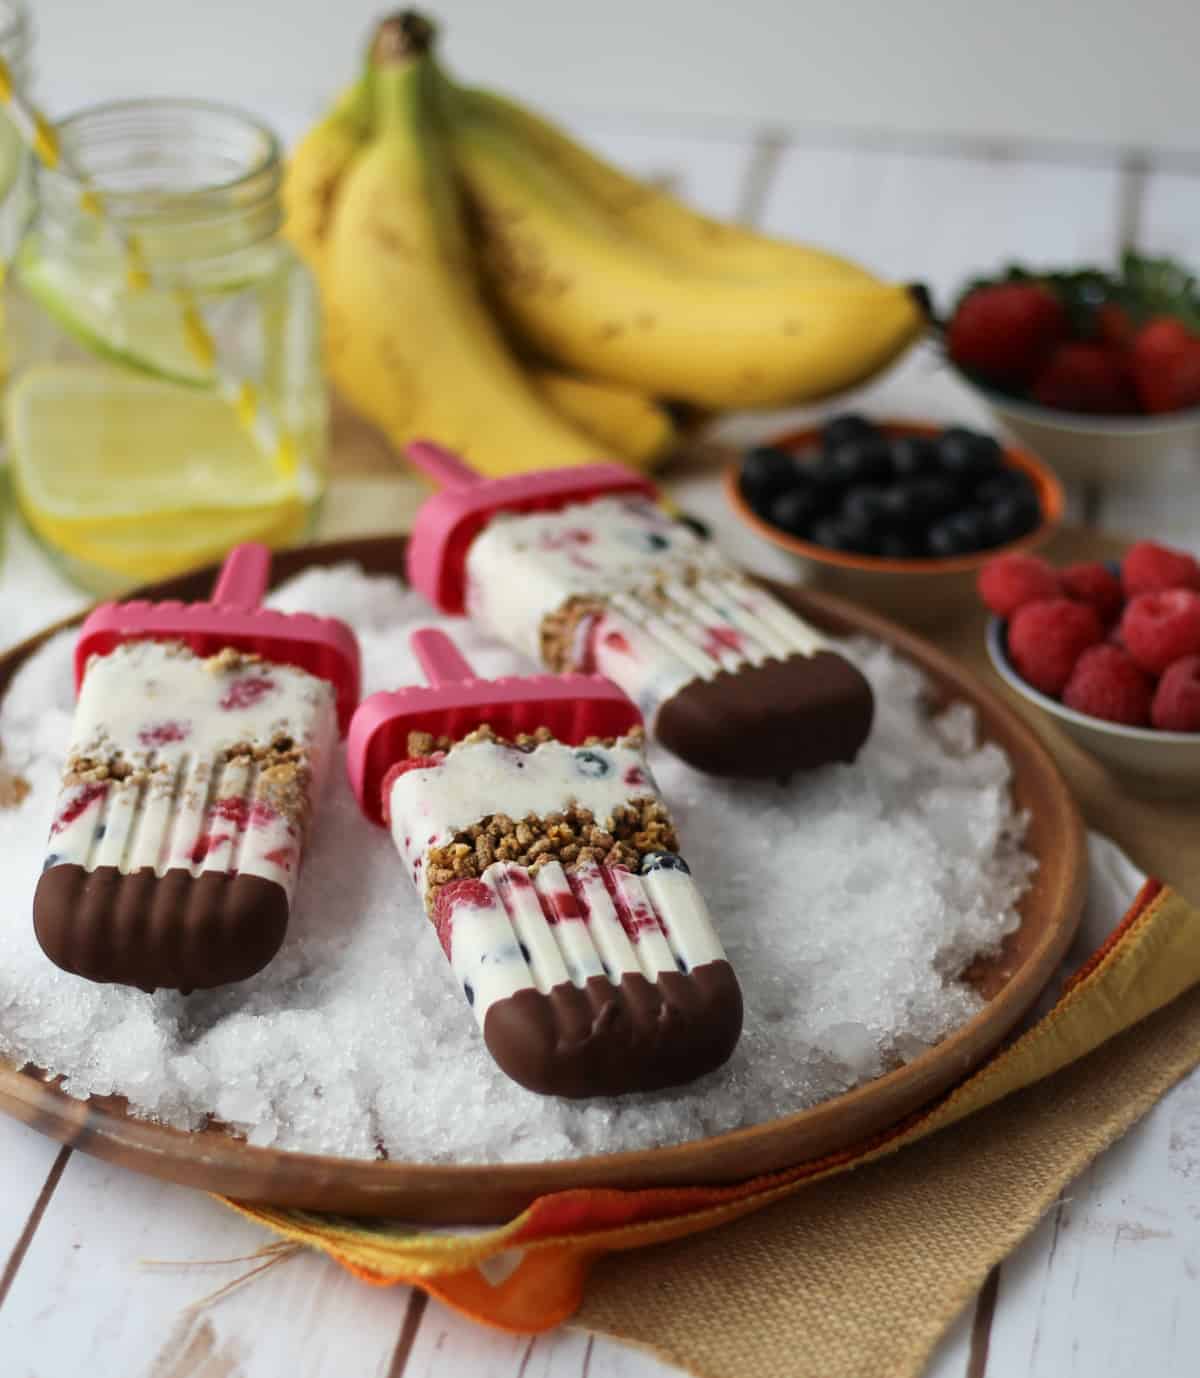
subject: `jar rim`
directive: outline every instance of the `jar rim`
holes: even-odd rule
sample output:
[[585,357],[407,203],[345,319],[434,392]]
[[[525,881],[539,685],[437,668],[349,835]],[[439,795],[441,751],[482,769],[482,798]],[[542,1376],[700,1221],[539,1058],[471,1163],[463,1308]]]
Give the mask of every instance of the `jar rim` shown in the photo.
[[[282,144],[274,130],[262,120],[240,107],[227,103],[188,97],[159,97],[151,96],[97,102],[78,108],[56,122],[56,127],[64,144],[69,144],[72,134],[78,135],[91,123],[110,118],[119,119],[124,116],[185,115],[219,118],[250,133],[259,143],[260,152],[230,178],[207,180],[180,193],[189,196],[217,195],[234,191],[280,169],[283,156]],[[44,168],[38,174],[48,181],[73,184],[74,180],[68,172]],[[125,192],[119,189],[106,188],[102,175],[92,179],[99,190],[118,203]]]

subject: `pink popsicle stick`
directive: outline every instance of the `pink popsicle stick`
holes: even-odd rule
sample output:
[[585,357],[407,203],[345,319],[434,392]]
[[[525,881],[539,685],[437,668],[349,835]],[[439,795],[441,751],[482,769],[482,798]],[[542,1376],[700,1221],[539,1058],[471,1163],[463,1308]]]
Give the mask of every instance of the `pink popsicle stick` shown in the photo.
[[244,543],[234,548],[227,557],[222,567],[213,591],[212,602],[230,610],[252,611],[258,608],[268,585],[272,553],[266,545],[259,543]]
[[405,448],[405,453],[413,464],[445,488],[455,490],[473,487],[483,482],[480,475],[475,472],[456,454],[430,441],[420,440],[409,443]]
[[469,681],[476,679],[474,672],[451,638],[441,631],[426,628],[410,634],[410,644],[430,685],[436,687]]

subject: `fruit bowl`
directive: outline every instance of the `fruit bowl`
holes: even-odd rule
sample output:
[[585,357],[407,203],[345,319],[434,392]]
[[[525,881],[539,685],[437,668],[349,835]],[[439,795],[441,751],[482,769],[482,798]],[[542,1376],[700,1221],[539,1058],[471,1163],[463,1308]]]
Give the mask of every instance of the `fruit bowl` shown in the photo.
[[[914,626],[925,627],[949,621],[974,605],[976,577],[982,566],[997,555],[1015,551],[1032,551],[1048,541],[1061,520],[1064,503],[1062,486],[1052,472],[1031,453],[1009,446],[1003,450],[1004,467],[1026,473],[1034,488],[1040,510],[1040,523],[1021,538],[997,546],[949,558],[892,558],[833,549],[785,532],[755,512],[740,487],[740,463],[732,463],[724,473],[725,497],[737,516],[752,530],[778,548],[793,556],[805,570],[807,582],[871,607]],[[822,435],[818,429],[793,430],[763,443],[770,447],[800,453],[818,451]],[[934,424],[882,419],[875,426],[888,439],[906,436],[933,438],[945,429]]]
[[999,426],[1047,463],[1063,480],[1085,483],[1134,484],[1183,455],[1200,460],[1200,408],[1149,416],[1115,417],[1064,411],[1012,397],[987,387],[947,360],[956,377],[986,405]]
[[993,667],[1011,690],[1047,715],[1057,726],[1137,794],[1168,798],[1200,796],[1200,733],[1167,732],[1147,727],[1132,727],[1080,713],[1034,688],[1015,670],[1007,650],[1007,621],[994,615],[989,620],[986,633],[987,650]]

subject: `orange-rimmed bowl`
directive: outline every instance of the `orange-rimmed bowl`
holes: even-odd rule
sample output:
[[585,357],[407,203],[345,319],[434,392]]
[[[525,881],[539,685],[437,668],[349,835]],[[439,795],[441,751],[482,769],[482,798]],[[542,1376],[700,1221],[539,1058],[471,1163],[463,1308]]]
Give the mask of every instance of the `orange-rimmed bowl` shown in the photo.
[[[1062,520],[1065,499],[1062,486],[1055,474],[1030,452],[1006,445],[1003,452],[1005,466],[1025,472],[1033,483],[1042,516],[1038,526],[1018,540],[967,555],[941,559],[896,559],[833,550],[784,532],[755,513],[740,489],[740,460],[729,464],[724,475],[725,497],[739,518],[765,540],[794,557],[804,570],[810,585],[827,589],[915,626],[927,626],[947,621],[974,604],[976,579],[981,566],[1001,554],[1035,549],[1048,541]],[[794,452],[801,461],[820,455],[820,429],[798,429],[763,440],[760,444]],[[947,426],[892,419],[873,423],[887,437],[939,435]]]

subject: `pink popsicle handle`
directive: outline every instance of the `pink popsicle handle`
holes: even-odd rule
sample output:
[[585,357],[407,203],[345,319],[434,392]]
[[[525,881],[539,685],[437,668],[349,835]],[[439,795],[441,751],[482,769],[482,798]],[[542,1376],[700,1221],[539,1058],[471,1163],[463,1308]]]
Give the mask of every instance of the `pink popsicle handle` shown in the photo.
[[430,441],[419,440],[409,443],[405,448],[405,453],[414,465],[436,481],[445,489],[464,489],[479,485],[484,480],[456,454]]
[[464,658],[451,638],[444,633],[434,629],[422,629],[410,634],[410,644],[430,685],[436,687],[473,680],[475,676],[470,664]]
[[271,553],[268,547],[260,543],[244,543],[234,548],[226,558],[213,591],[212,602],[226,609],[252,611],[258,608],[268,585],[271,560]]

